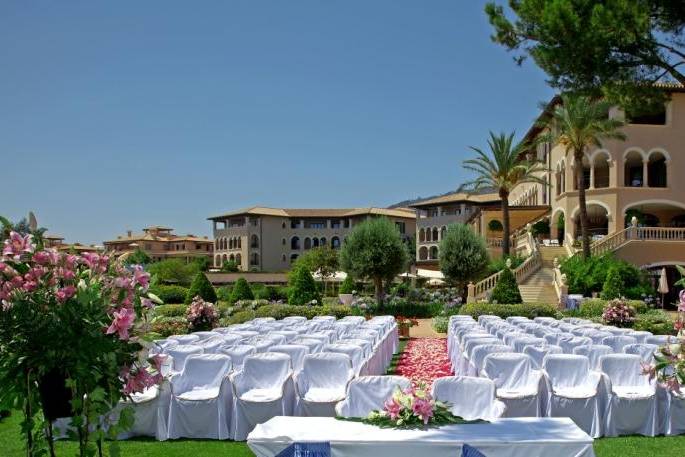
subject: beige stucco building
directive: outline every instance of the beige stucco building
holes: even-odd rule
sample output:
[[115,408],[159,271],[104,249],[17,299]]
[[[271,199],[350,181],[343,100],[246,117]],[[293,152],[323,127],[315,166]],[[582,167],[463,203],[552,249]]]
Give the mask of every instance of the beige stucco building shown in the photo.
[[128,231],[126,235],[118,236],[115,240],[104,241],[105,251],[117,254],[134,251],[139,249],[146,253],[154,261],[163,260],[169,258],[176,258],[188,262],[198,257],[207,257],[212,258],[213,242],[206,237],[199,237],[191,234],[183,235],[174,234],[172,228],[159,226],[151,226],[143,229],[143,233],[135,233]]
[[394,222],[402,235],[407,239],[416,235],[416,222],[414,210],[408,209],[363,208],[341,209],[290,209],[259,207],[251,207],[207,218],[213,223],[214,245],[214,266],[219,269],[226,261],[234,261],[242,271],[265,271],[274,272],[288,270],[292,262],[305,251],[318,246],[330,246],[335,249],[340,248],[350,230],[358,223],[371,217],[384,216]]

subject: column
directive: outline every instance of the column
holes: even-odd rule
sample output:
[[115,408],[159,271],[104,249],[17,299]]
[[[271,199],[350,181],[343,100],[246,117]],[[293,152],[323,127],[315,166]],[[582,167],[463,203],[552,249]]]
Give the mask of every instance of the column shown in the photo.
[[594,164],[591,164],[590,169],[590,178],[589,189],[594,189],[595,187],[595,169]]
[[642,187],[648,187],[648,160],[643,160],[643,178]]
[[618,167],[615,166],[616,162],[616,161],[611,159],[608,161],[609,173],[609,188],[613,188],[617,187],[618,175]]

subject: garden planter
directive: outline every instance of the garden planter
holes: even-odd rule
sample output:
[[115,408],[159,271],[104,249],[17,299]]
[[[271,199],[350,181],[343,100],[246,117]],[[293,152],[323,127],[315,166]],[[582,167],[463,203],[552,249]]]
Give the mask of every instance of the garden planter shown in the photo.
[[400,325],[399,328],[399,337],[402,338],[409,338],[410,334],[410,326],[408,325]]
[[339,294],[339,298],[342,304],[348,306],[350,306],[354,299],[354,295],[352,294]]
[[42,407],[45,418],[50,421],[65,417],[71,417],[72,413],[70,401],[71,399],[71,392],[66,386],[66,375],[58,370],[53,369],[42,377],[39,381],[39,390]]

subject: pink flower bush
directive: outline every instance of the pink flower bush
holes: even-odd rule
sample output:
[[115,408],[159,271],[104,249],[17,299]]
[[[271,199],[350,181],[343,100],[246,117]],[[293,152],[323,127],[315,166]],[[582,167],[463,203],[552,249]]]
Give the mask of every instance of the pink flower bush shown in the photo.
[[205,301],[197,295],[193,300],[188,308],[186,316],[189,329],[194,331],[203,330],[210,330],[218,325],[219,315],[217,308],[211,303]]
[[609,301],[604,310],[602,316],[604,323],[608,325],[613,325],[619,327],[626,327],[631,325],[635,320],[635,310],[627,304],[624,300],[619,299],[616,299]]

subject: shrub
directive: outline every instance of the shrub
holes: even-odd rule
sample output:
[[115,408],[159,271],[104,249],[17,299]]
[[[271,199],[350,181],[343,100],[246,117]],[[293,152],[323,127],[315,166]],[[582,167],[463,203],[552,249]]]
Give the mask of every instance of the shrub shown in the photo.
[[514,275],[510,268],[505,268],[500,276],[498,281],[493,291],[491,298],[492,301],[498,303],[517,304],[522,302],[520,291]]
[[188,292],[188,288],[176,285],[157,285],[150,288],[150,292],[156,295],[166,304],[171,304],[184,303]]
[[675,335],[674,324],[673,319],[666,312],[659,310],[653,310],[644,314],[637,314],[634,321],[633,329],[636,330],[648,331],[656,335]]
[[602,315],[605,308],[607,304],[607,301],[602,299],[589,299],[584,301],[580,304],[579,317],[597,317]]
[[623,300],[619,299],[615,299],[608,302],[606,307],[602,315],[602,319],[605,324],[620,327],[631,327],[635,320],[635,310],[631,307]]
[[467,303],[461,307],[459,314],[464,315],[470,315],[475,318],[484,315],[495,315],[504,318],[514,316],[518,316],[527,317],[531,319],[537,317],[557,317],[557,310],[556,306],[549,304],[504,304],[482,303]]
[[184,334],[188,332],[188,323],[185,317],[173,316],[175,317],[158,317],[153,320],[150,327],[150,331],[163,337],[167,337],[176,334]]
[[162,284],[169,283],[185,286],[189,286],[194,276],[198,273],[200,265],[194,262],[186,263],[179,259],[166,259],[161,261],[150,264],[147,269],[153,278],[153,282]]
[[155,316],[162,317],[178,317],[185,316],[187,309],[187,305],[183,304],[167,304],[165,305],[159,305],[154,308],[154,312]]
[[234,261],[228,260],[229,261],[224,261],[221,267],[221,272],[227,273],[238,272],[239,268],[238,264]]
[[225,321],[220,321],[220,325],[224,326],[243,323],[251,320],[255,318],[255,310],[247,309],[236,312],[230,317]]
[[444,238],[440,241],[439,256],[440,268],[445,277],[456,283],[459,288],[463,289],[468,282],[479,277],[488,264],[488,254],[484,240],[464,224],[450,224]]
[[289,289],[288,304],[293,305],[302,305],[312,303],[321,304],[321,296],[313,277],[306,266],[301,265],[296,267],[290,274],[289,281]]
[[447,333],[448,328],[449,318],[447,317],[442,316],[438,316],[433,318],[432,322],[432,326],[435,331],[439,333]]
[[217,300],[216,292],[204,272],[198,272],[192,282],[190,289],[189,289],[185,299],[185,304],[190,304],[197,296],[208,302],[215,303]]
[[610,254],[599,256],[594,256],[584,260],[579,254],[562,261],[561,271],[566,274],[570,293],[576,293],[591,296],[593,292],[601,291],[607,279],[608,274],[613,268],[617,271],[623,283],[621,295],[631,299],[639,299],[644,294],[651,293],[651,288],[645,278],[645,273],[630,263],[615,258]]
[[210,330],[218,325],[219,315],[219,311],[213,304],[208,302],[197,296],[192,301],[187,310],[186,317],[188,322],[188,326],[191,331],[206,331]]
[[356,285],[351,275],[349,274],[348,274],[341,284],[339,290],[339,294],[349,294],[354,293],[352,292],[356,290]]
[[427,318],[440,315],[444,309],[444,304],[440,302],[420,302],[396,297],[389,301],[381,312],[384,314],[390,314],[396,316],[403,316],[413,318]]
[[231,286],[223,286],[218,288],[217,288],[216,292],[217,296],[217,301],[231,302],[231,298],[232,288]]
[[619,272],[617,268],[611,268],[608,273],[602,289],[601,297],[606,300],[611,300],[621,298],[624,290],[624,284]]
[[254,296],[249,283],[245,279],[241,277],[236,282],[233,287],[230,302],[235,303],[241,300],[253,300]]

